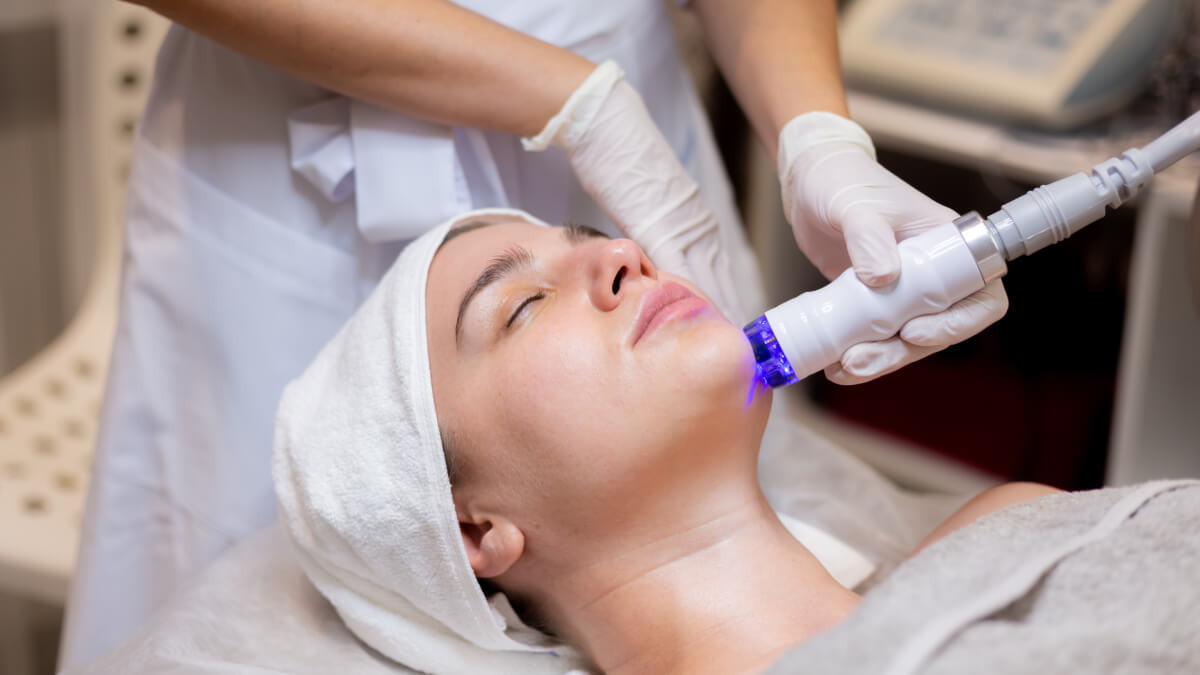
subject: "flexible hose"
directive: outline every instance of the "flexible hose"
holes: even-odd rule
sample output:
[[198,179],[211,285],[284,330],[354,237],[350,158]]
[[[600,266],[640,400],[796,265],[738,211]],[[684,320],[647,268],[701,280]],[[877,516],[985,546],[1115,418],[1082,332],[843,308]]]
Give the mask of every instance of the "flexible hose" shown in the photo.
[[1150,163],[1155,173],[1162,171],[1183,157],[1200,149],[1200,111],[1193,114],[1147,145],[1142,149]]

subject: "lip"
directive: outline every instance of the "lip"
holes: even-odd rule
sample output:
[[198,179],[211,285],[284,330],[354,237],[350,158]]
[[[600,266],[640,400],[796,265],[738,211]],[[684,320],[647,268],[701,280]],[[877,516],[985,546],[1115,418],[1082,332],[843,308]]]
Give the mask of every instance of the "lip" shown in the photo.
[[675,320],[692,316],[708,307],[708,303],[684,286],[674,282],[667,282],[644,295],[630,333],[632,346],[637,344],[640,340],[660,327]]

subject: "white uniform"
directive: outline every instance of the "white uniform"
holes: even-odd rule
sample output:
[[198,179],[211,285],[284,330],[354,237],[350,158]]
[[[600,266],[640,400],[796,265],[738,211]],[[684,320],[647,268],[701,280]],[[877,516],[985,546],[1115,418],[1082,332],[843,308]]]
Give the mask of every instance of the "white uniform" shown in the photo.
[[[145,117],[136,139],[130,188],[120,314],[76,574],[72,588],[60,667],[75,665],[107,651],[132,633],[177,586],[236,541],[276,518],[268,465],[275,408],[284,383],[298,375],[371,290],[404,243],[453,214],[484,206],[518,206],[549,222],[576,222],[616,231],[576,183],[560,150],[526,154],[514,136],[431,124],[352,100],[278,72],[177,26],[163,44]],[[538,38],[570,49],[594,61],[616,60],[716,212],[739,276],[753,286],[757,280],[709,128],[679,60],[666,9],[657,0],[610,0],[601,4],[543,0],[496,4],[474,0],[460,3]]]

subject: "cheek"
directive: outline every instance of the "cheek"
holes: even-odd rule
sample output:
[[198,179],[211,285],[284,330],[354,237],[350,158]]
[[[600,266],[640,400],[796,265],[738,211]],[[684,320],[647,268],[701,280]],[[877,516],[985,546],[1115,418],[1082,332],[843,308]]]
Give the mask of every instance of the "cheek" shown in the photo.
[[575,492],[595,474],[613,474],[626,470],[614,448],[630,447],[639,441],[637,431],[648,425],[636,416],[645,412],[646,405],[631,393],[635,390],[630,381],[636,369],[617,346],[604,339],[606,332],[587,322],[540,327],[540,332],[524,335],[499,354],[487,378],[495,388],[489,402],[497,434],[502,434],[505,460],[533,496],[554,501]]
[[587,453],[614,447],[652,446],[676,435],[679,425],[692,425],[700,418],[741,412],[747,405],[755,375],[752,352],[741,330],[725,322],[701,322],[648,350],[629,352],[605,338],[604,326],[564,322],[524,336],[499,354],[487,379],[494,388],[495,419],[528,451],[537,453],[541,461],[554,461],[555,456]]
[[507,420],[528,437],[549,435],[551,441],[574,428],[581,434],[597,418],[596,411],[621,407],[625,404],[621,392],[628,389],[626,382],[630,368],[617,348],[605,343],[601,329],[582,323],[541,326],[538,332],[531,331],[501,354],[494,380],[501,382],[506,394],[502,403]]

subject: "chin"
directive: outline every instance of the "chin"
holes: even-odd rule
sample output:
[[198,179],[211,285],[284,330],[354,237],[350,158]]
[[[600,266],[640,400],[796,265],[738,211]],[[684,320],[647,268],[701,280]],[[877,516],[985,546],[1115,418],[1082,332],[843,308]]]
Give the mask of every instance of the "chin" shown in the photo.
[[733,406],[742,409],[754,406],[770,407],[771,390],[758,382],[752,349],[742,330],[727,322],[706,322],[683,334],[673,347],[673,360],[677,367],[675,381],[695,394],[697,399],[720,407]]
[[664,354],[655,373],[663,381],[654,384],[655,396],[664,413],[662,428],[664,435],[661,447],[682,449],[683,453],[667,452],[673,467],[681,460],[690,464],[701,461],[697,450],[706,447],[719,452],[708,459],[734,462],[728,466],[755,471],[757,454],[771,405],[771,391],[758,380],[751,348],[742,330],[726,322],[724,328],[687,331],[674,341],[668,354]]

